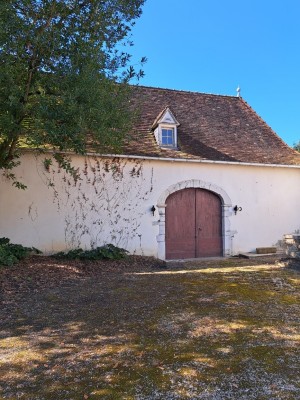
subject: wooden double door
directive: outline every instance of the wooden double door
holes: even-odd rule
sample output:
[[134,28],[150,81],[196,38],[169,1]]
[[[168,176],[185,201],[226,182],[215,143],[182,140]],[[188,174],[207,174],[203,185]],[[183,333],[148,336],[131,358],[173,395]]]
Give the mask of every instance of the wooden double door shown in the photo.
[[215,193],[202,189],[187,188],[189,189],[180,190],[172,194],[167,198],[166,205],[166,259],[173,259],[198,258],[204,257],[223,256],[222,235],[222,210],[220,198]]

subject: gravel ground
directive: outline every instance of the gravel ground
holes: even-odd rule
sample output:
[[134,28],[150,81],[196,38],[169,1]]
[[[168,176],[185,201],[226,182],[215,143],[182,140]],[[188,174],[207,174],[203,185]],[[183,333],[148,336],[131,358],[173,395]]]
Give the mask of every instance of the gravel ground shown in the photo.
[[174,399],[207,399],[211,400],[238,399],[262,399],[269,400],[300,399],[300,290],[300,269],[287,268],[287,262],[279,262],[275,256],[256,259],[236,259],[160,263],[153,259],[144,257],[132,257],[119,261],[98,262],[59,261],[54,258],[35,256],[12,268],[0,268],[0,399],[52,400],[103,399],[161,400]]

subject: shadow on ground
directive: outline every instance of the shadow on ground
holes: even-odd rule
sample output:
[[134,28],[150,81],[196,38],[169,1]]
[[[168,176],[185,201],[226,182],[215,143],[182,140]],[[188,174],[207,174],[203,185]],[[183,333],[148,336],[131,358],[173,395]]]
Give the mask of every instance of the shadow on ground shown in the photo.
[[73,262],[63,263],[52,259],[34,257],[17,270],[0,271],[0,281],[3,286],[0,331],[0,393],[3,399],[217,399],[300,399],[299,369],[300,361],[300,312],[300,273],[270,259],[261,261],[241,260],[208,261],[204,263],[169,263],[164,269],[152,260],[137,257],[117,264],[103,263],[85,264]]

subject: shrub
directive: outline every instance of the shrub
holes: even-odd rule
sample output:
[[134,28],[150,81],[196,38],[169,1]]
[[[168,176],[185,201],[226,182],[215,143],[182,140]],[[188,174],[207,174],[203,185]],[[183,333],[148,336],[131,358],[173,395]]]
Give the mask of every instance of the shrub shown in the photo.
[[29,248],[30,247],[25,247],[19,244],[11,244],[9,239],[7,238],[0,238],[0,266],[10,266],[16,263],[20,260],[33,253],[40,254],[41,252],[37,249],[33,247]]
[[69,252],[60,252],[54,255],[54,256],[58,258],[69,259],[92,260],[100,260],[117,259],[121,259],[127,256],[127,250],[117,247],[111,244],[106,245],[89,250],[84,250],[80,248],[68,251]]

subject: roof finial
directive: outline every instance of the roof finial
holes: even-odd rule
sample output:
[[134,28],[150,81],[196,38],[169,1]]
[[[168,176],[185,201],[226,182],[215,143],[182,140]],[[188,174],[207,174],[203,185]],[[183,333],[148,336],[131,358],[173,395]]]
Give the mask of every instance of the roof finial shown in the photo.
[[239,85],[238,86],[236,90],[237,92],[237,97],[241,97],[240,96],[241,89]]

